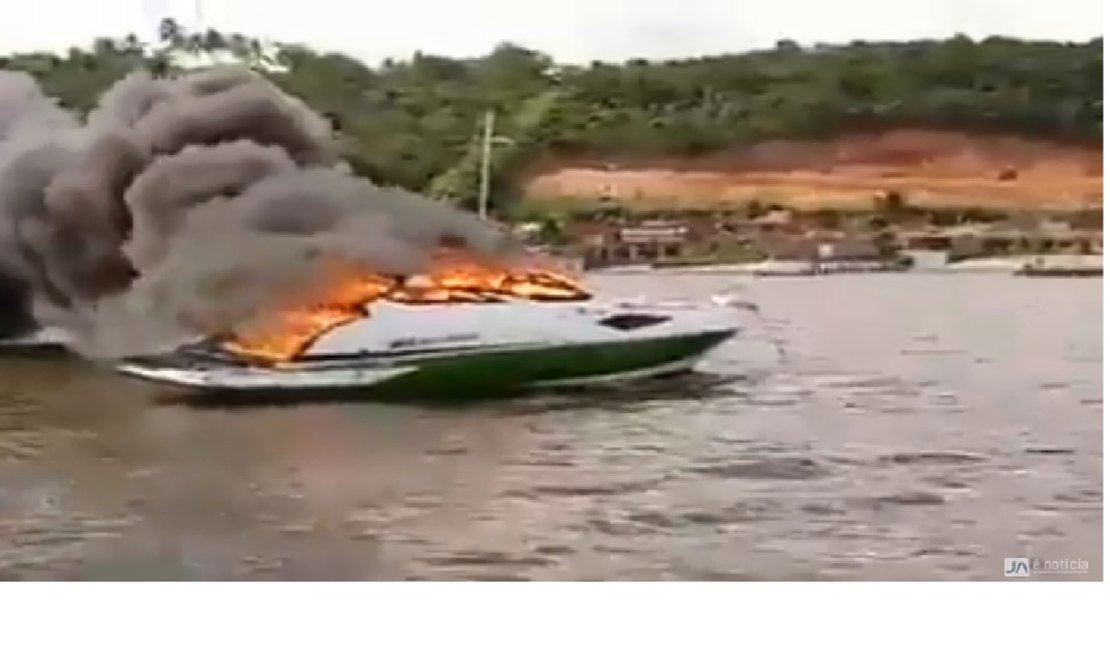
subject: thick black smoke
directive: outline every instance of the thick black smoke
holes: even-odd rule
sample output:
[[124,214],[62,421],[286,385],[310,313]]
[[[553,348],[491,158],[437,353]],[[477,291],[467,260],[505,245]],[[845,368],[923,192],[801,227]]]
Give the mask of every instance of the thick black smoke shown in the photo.
[[402,275],[420,271],[443,240],[459,242],[483,254],[498,254],[510,245],[499,231],[473,216],[405,191],[378,187],[347,172],[340,161],[329,122],[248,69],[219,68],[161,80],[139,71],[115,84],[83,124],[42,94],[30,76],[0,71],[0,318],[13,330],[36,322],[68,328],[88,354],[113,355],[157,351],[219,329],[232,329],[291,292],[310,287],[336,259],[364,264],[380,273]]

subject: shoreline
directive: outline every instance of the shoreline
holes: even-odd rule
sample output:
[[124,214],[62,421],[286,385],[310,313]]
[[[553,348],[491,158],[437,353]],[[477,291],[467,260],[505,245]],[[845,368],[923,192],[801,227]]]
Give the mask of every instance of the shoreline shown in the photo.
[[[617,265],[583,270],[587,273],[609,275],[662,273],[669,274],[733,274],[756,277],[817,277],[830,275],[912,274],[951,275],[1006,274],[1017,276],[1100,277],[1103,266],[1101,255],[1024,255],[1020,256],[980,258],[933,266],[896,267],[890,264],[884,265],[870,261],[861,263],[848,261],[832,260],[817,262],[785,260],[770,260],[740,263],[730,262],[657,266],[649,264]],[[1040,272],[1027,274],[1029,268]]]

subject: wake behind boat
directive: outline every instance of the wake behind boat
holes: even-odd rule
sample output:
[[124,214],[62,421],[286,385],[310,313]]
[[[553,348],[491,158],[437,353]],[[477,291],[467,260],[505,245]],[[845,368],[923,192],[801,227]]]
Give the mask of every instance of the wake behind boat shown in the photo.
[[536,388],[618,382],[690,371],[702,356],[740,331],[737,308],[727,305],[605,303],[594,299],[550,302],[508,297],[502,300],[470,304],[407,304],[384,301],[373,304],[371,315],[337,327],[315,339],[293,359],[261,364],[212,340],[162,356],[132,359],[118,366],[119,372],[142,379],[172,385],[194,394],[288,393],[360,389],[379,396],[414,397],[489,395]]

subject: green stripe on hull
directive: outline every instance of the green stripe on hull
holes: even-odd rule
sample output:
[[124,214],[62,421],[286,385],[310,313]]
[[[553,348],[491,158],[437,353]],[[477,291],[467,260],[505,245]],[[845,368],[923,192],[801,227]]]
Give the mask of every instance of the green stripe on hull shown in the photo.
[[581,380],[664,366],[699,356],[733,335],[732,331],[702,333],[678,337],[609,343],[572,345],[525,350],[477,353],[422,362],[417,370],[366,389],[373,394],[391,397],[463,397],[510,393],[540,384]]

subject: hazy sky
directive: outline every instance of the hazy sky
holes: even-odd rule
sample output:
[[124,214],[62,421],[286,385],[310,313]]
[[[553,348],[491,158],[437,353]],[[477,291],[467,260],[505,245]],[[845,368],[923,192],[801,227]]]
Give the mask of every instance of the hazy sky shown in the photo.
[[21,0],[0,0],[6,10],[0,20],[0,51],[64,48],[89,42],[96,36],[133,33],[152,38],[159,17],[171,15],[188,26],[196,23],[199,4],[202,25],[341,51],[375,62],[387,56],[406,57],[416,50],[457,56],[483,54],[500,41],[510,41],[544,51],[567,63],[594,59],[657,58],[739,51],[770,46],[783,37],[803,43],[943,37],[962,32],[975,38],[995,34],[1048,39],[1085,40],[1103,33],[1102,0],[390,0]]

